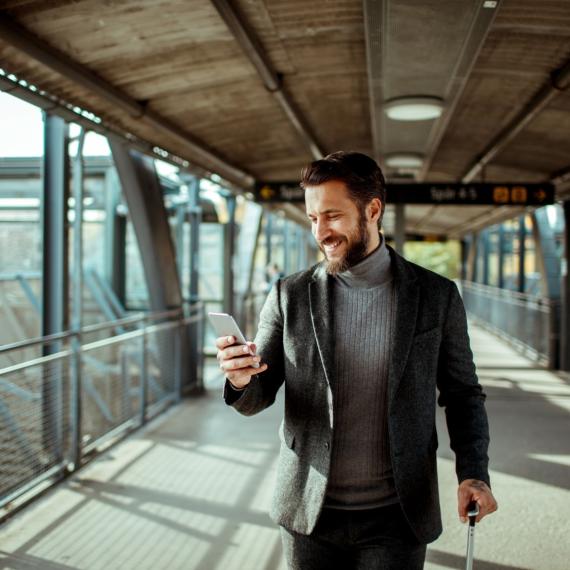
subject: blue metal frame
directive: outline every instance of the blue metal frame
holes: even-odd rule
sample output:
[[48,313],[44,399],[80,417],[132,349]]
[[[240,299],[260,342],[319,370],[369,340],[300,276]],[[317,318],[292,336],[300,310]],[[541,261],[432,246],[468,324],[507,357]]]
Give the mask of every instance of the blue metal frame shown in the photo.
[[[67,229],[68,165],[67,124],[60,117],[44,114],[44,125],[43,192],[42,196],[41,213],[43,241],[42,270],[42,320],[41,335],[45,336],[65,330],[68,317],[67,297],[68,283]],[[63,413],[62,388],[62,372],[60,363],[49,363],[45,366],[42,386],[43,434],[44,448],[58,460],[62,459],[63,449],[63,435],[58,417]],[[44,356],[56,353],[61,349],[61,341],[42,345]]]

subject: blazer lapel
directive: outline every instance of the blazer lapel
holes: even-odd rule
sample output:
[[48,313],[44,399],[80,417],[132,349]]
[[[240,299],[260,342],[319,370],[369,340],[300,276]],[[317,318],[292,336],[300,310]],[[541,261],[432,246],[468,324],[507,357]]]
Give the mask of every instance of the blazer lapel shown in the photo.
[[388,247],[392,260],[392,267],[396,292],[396,319],[389,365],[388,381],[389,403],[393,400],[408,358],[416,326],[419,302],[419,290],[416,277],[411,266],[389,246]]
[[318,266],[313,275],[313,279],[309,284],[309,292],[310,312],[313,330],[318,348],[321,361],[327,381],[330,387],[333,376],[334,366],[334,354],[333,350],[334,338],[331,303],[332,303],[332,283],[323,266]]

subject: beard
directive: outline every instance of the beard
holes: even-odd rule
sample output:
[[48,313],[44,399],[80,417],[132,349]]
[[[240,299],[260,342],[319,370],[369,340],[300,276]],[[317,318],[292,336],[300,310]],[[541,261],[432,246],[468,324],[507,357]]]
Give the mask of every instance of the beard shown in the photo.
[[[318,244],[326,259],[326,263],[325,268],[327,273],[334,276],[347,270],[366,257],[370,238],[367,228],[365,216],[359,212],[358,224],[354,230],[344,236],[334,236]],[[345,253],[339,258],[335,260],[331,260],[327,258],[323,244],[329,241],[337,241],[339,238],[347,244]]]

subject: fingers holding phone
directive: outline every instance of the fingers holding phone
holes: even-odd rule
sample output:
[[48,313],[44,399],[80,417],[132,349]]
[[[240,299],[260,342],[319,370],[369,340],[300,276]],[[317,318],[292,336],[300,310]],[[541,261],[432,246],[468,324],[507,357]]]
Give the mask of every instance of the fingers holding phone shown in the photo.
[[216,342],[218,349],[217,359],[220,363],[220,368],[233,386],[240,389],[245,387],[251,380],[251,376],[267,370],[267,364],[261,364],[259,356],[255,355],[255,346],[253,343],[241,344],[230,344],[229,337],[219,337]]
[[217,358],[220,363],[220,368],[234,387],[243,388],[249,384],[252,376],[267,369],[267,364],[260,364],[260,358],[256,356],[254,343],[248,342],[231,315],[223,313],[209,313],[208,316],[213,327],[218,336],[216,343],[218,349]]

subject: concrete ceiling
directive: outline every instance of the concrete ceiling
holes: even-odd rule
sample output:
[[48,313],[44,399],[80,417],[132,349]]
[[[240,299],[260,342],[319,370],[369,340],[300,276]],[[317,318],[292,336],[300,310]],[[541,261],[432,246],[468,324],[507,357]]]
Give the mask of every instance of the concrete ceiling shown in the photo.
[[[68,103],[94,113],[106,128],[165,150],[199,168],[216,173],[244,189],[257,180],[297,180],[303,165],[318,156],[341,149],[358,150],[374,156],[382,163],[388,153],[411,152],[424,156],[424,167],[414,172],[385,169],[390,180],[467,181],[541,182],[556,179],[560,198],[568,190],[570,166],[570,98],[568,72],[570,53],[570,1],[502,0],[328,0],[317,5],[301,0],[55,0],[11,0],[0,2],[0,67],[5,73],[0,88],[38,96],[5,75],[9,73],[46,92],[61,109]],[[406,229],[411,233],[460,235],[523,211],[501,207],[409,206],[406,210]],[[386,118],[383,105],[390,98],[408,95],[438,96],[444,101],[444,114],[437,120],[407,123]],[[390,205],[385,219],[388,232],[393,215]]]

